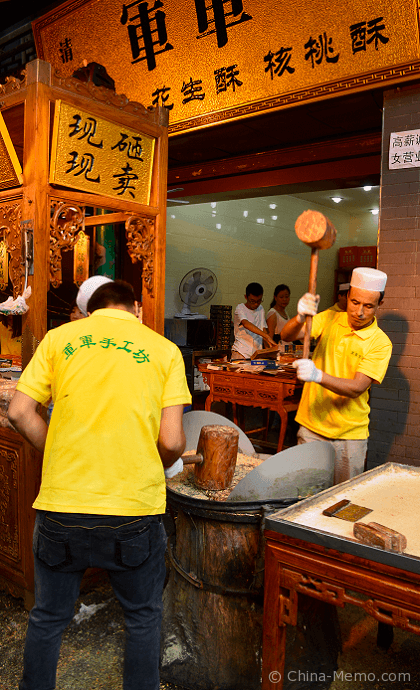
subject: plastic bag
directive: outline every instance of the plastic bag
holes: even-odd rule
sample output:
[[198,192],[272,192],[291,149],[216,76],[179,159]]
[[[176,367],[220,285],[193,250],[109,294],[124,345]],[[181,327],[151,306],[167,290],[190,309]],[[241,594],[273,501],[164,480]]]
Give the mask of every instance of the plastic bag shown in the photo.
[[14,301],[13,297],[9,297],[5,302],[0,303],[0,314],[7,315],[21,315],[25,313],[29,310],[29,306],[27,305],[26,301],[31,295],[31,288],[29,285],[24,291],[22,295],[19,295]]

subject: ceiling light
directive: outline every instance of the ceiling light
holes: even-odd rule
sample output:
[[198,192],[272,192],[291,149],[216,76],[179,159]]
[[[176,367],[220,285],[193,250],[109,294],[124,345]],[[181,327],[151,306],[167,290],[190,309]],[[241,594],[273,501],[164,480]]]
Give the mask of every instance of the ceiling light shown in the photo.
[[216,229],[220,230],[221,228],[221,224],[216,224]]
[[276,221],[278,217],[277,215],[273,215],[272,217],[271,215],[271,219],[275,221],[275,219]]
[[343,200],[342,197],[338,197],[338,196],[336,197],[331,197],[332,201],[333,201],[338,204],[339,203]]
[[244,212],[243,210],[243,215],[246,219],[248,216],[248,211],[246,210]]
[[172,218],[170,219],[174,219],[177,217],[174,215],[169,216]]
[[371,211],[372,215],[378,215],[379,213],[379,209],[372,209]]
[[271,204],[270,203],[269,208],[273,210],[277,208],[277,205],[275,204]]
[[257,217],[256,222],[260,224],[264,224],[265,221],[264,218],[258,218]]
[[367,185],[363,187],[364,191],[366,191],[367,192],[372,190],[372,186]]
[[211,202],[210,204],[212,209],[216,208],[217,204],[217,202]]

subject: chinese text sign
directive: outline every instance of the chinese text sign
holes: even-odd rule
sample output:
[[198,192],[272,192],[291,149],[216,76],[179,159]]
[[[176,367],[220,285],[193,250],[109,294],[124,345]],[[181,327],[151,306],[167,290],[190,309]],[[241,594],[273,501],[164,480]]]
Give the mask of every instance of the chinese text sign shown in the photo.
[[68,187],[135,202],[145,205],[149,205],[154,152],[154,138],[113,122],[100,118],[60,101],[56,101],[50,175],[50,182]]
[[139,0],[124,2],[120,0],[77,0],[67,6],[67,14],[53,12],[33,24],[38,55],[68,76],[86,60],[104,65],[116,84],[117,92],[146,105],[165,105],[170,111],[170,133],[259,110],[363,88],[395,78],[394,66],[401,66],[402,73],[413,80],[418,74],[411,66],[420,59],[416,0],[375,0],[358,0],[327,3],[323,0],[241,0]]

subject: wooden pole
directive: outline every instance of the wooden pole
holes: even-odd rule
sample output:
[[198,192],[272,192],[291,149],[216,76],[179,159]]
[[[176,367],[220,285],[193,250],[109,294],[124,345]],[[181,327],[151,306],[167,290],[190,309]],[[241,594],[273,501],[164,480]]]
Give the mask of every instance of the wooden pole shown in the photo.
[[[311,251],[310,270],[308,292],[316,296],[317,275],[319,252],[318,248],[312,248]],[[306,327],[304,336],[303,353],[303,358],[308,358],[310,351],[310,345],[312,321],[312,316],[306,315]]]
[[[295,231],[299,239],[307,245],[311,247],[311,256],[308,292],[316,296],[316,289],[319,249],[326,249],[331,247],[334,243],[336,235],[336,230],[329,220],[320,212],[308,210],[302,213],[298,218],[295,224]],[[303,353],[304,358],[309,358],[312,320],[312,316],[306,316],[306,326],[304,338]]]
[[49,286],[49,248],[50,228],[48,184],[49,170],[50,99],[49,90],[51,79],[51,65],[38,59],[27,64],[27,95],[25,107],[23,177],[24,175],[24,188],[22,210],[22,221],[32,221],[34,253],[33,275],[29,277],[28,283],[33,291],[28,303],[30,308],[23,320],[22,364],[23,368],[27,365],[38,344],[47,332],[47,293]]

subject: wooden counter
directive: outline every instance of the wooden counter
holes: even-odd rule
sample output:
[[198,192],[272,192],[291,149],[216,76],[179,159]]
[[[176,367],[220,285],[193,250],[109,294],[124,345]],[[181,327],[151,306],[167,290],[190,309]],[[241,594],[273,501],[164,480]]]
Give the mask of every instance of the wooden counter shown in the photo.
[[16,597],[22,597],[26,608],[31,608],[33,601],[34,581],[33,572],[32,535],[35,517],[35,511],[32,507],[40,486],[42,462],[42,455],[26,442],[21,435],[13,430],[6,417],[9,401],[12,395],[15,383],[0,379],[0,558],[0,586]]
[[[263,374],[208,369],[206,364],[199,364],[198,368],[202,373],[204,382],[208,384],[210,390],[205,405],[206,411],[211,411],[211,406],[214,401],[232,402],[233,408],[233,421],[238,425],[237,405],[257,407],[278,412],[281,422],[281,426],[277,448],[277,452],[282,451],[287,426],[288,412],[297,410],[299,403],[299,396],[294,394],[297,387],[300,391],[301,385],[297,380],[295,372],[287,372],[275,376]],[[246,433],[254,433],[264,430],[266,438],[267,427]]]
[[[299,504],[267,518],[265,568],[262,690],[282,690],[284,678],[286,639],[286,625],[297,625],[299,593],[343,608],[348,603],[360,607],[389,630],[392,638],[392,626],[420,635],[420,559],[416,542],[418,511],[412,500],[403,500],[402,494],[406,478],[420,483],[420,468],[397,465],[388,463],[303,501]],[[352,536],[353,523],[322,516],[322,510],[344,496],[370,507],[372,511],[362,522],[380,519],[383,524],[398,528],[404,523],[408,542],[406,553],[391,552],[360,543]],[[373,500],[378,496],[382,479],[385,490],[375,506]]]

